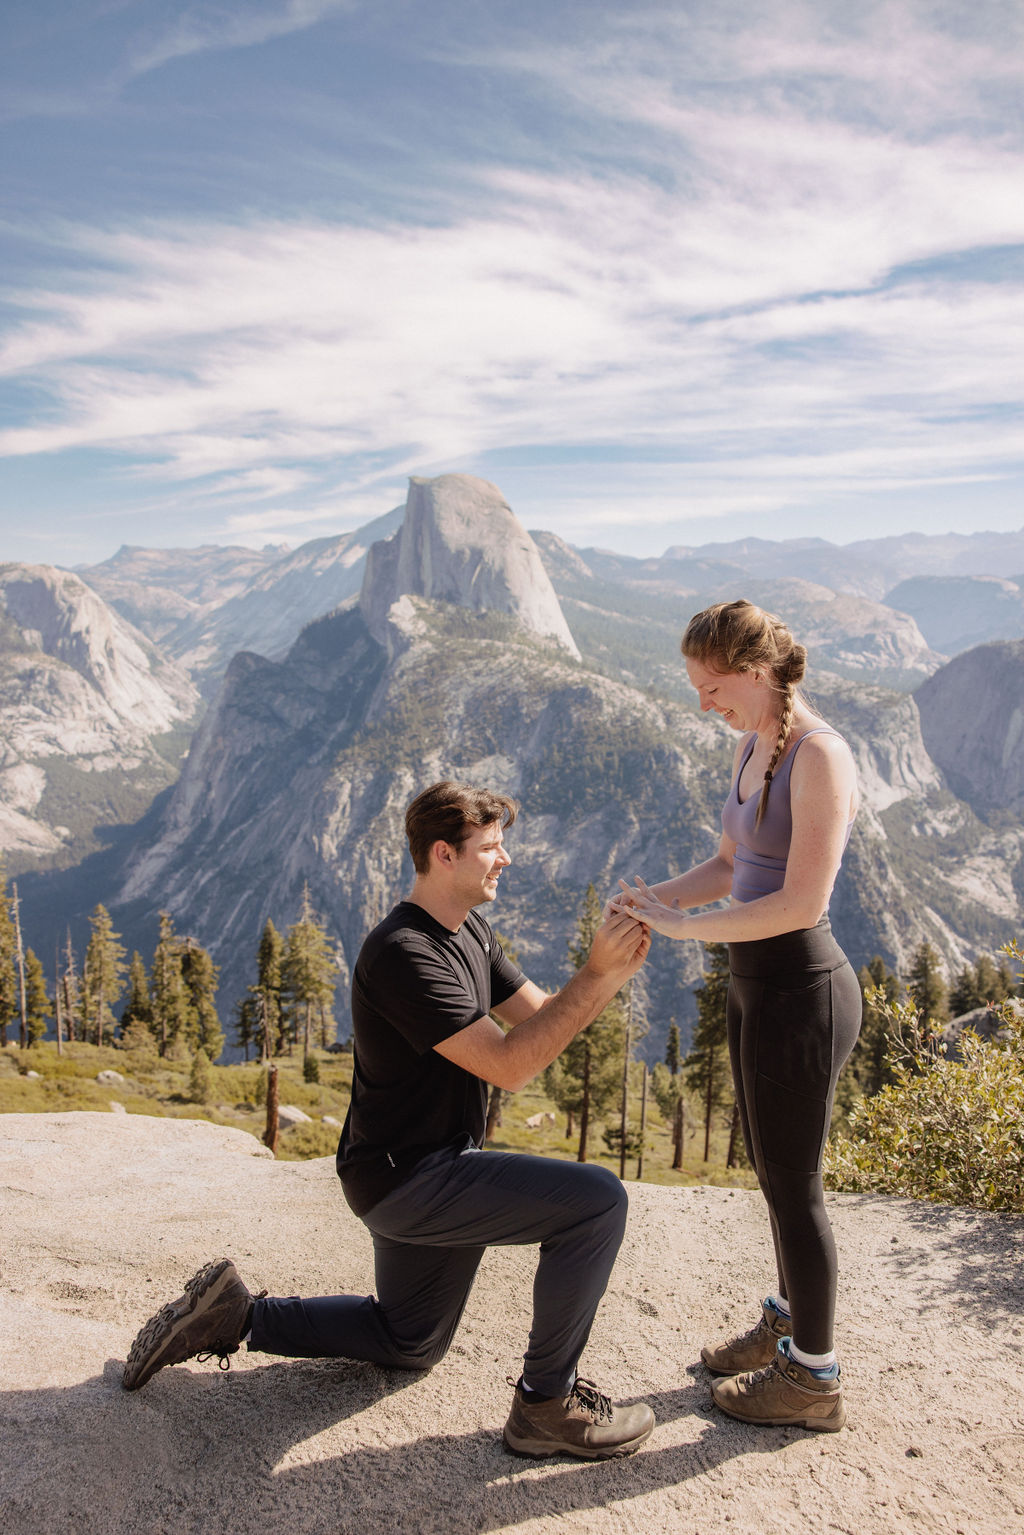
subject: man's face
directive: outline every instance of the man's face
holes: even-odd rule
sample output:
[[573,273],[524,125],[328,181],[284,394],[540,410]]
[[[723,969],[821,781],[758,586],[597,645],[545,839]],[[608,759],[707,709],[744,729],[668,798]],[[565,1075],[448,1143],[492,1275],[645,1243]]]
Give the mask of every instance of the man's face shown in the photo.
[[503,845],[503,833],[499,821],[486,827],[474,829],[462,845],[455,864],[456,880],[459,894],[468,908],[494,900],[501,871],[512,862]]

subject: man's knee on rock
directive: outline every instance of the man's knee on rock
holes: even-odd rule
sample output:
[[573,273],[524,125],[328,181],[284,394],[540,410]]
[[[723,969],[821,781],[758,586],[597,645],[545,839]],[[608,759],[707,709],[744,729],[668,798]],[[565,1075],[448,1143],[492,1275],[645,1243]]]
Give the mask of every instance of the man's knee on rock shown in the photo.
[[428,1371],[443,1360],[449,1350],[451,1341],[448,1337],[441,1339],[427,1339],[420,1343],[406,1345],[396,1344],[395,1367],[412,1371]]

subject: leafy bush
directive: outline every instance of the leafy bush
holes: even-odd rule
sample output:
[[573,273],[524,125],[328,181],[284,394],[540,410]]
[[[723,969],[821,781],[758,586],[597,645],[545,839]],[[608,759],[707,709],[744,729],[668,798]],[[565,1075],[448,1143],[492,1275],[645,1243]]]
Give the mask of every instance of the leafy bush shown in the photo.
[[[955,1054],[927,1025],[911,1002],[890,1002],[878,991],[869,999],[886,1017],[890,1035],[888,1061],[894,1080],[879,1093],[858,1103],[851,1112],[848,1135],[829,1142],[825,1167],[826,1187],[853,1192],[874,1191],[992,1210],[1024,1212],[1024,1011],[1012,999],[994,1009],[1004,1024],[998,1036],[986,1041],[969,1028],[962,1033]],[[1023,956],[1015,943],[1004,950],[1019,961]]]
[[201,1105],[207,1104],[211,1101],[213,1085],[210,1061],[204,1050],[200,1049],[196,1053],[191,1067],[189,1087],[189,1097],[192,1102]]
[[327,1125],[315,1120],[307,1124],[298,1124],[283,1131],[279,1137],[276,1155],[279,1160],[303,1160],[336,1155],[340,1133],[336,1126]]

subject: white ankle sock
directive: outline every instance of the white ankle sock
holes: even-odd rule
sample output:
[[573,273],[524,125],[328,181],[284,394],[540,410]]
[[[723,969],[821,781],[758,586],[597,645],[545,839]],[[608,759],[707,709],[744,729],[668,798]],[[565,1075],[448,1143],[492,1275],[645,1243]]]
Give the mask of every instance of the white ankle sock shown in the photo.
[[789,1303],[787,1299],[777,1294],[768,1297],[769,1300],[781,1316],[789,1318],[791,1314]]
[[836,1353],[832,1350],[825,1354],[811,1354],[800,1350],[790,1339],[788,1352],[790,1359],[811,1370],[828,1370],[837,1363]]

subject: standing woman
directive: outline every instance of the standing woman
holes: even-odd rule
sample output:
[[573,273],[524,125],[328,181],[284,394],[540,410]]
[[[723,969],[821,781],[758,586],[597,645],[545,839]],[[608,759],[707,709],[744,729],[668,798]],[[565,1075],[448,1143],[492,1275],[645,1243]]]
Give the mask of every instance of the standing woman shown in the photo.
[[[824,1205],[821,1170],[837,1077],[858,1036],[861,1013],[860,984],[831,932],[826,910],[859,801],[854,764],[847,743],[812,710],[799,692],[807,653],[778,618],[743,600],[710,607],[692,618],[681,641],[688,674],[704,710],[714,710],[741,734],[717,854],[685,873],[649,888],[639,877],[611,904],[630,909],[655,931],[672,938],[729,943],[728,1037],[735,1090],[747,1152],[768,1206],[777,1264],[777,1292],[763,1301],[761,1317],[749,1332],[701,1351],[706,1366],[718,1376],[712,1391],[719,1408],[742,1421],[838,1431],[846,1418],[833,1339],[837,1265],[834,1238]],[[730,906],[691,915],[690,910],[729,896]]]

